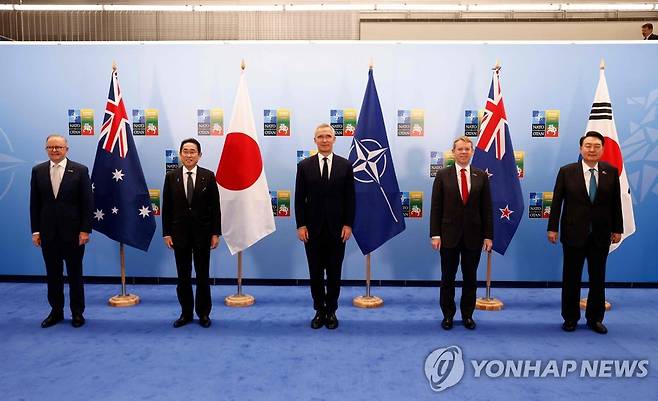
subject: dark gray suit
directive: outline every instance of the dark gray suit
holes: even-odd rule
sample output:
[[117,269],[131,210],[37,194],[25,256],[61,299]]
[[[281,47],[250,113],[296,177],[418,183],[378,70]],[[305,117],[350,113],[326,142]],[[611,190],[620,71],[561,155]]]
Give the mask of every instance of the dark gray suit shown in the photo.
[[68,160],[59,189],[57,198],[55,198],[50,177],[50,161],[39,164],[32,169],[30,198],[30,217],[32,233],[39,232],[41,239],[41,248],[46,267],[48,288],[48,300],[53,311],[58,314],[63,313],[64,301],[64,291],[63,268],[66,263],[70,294],[70,309],[74,315],[83,313],[85,308],[84,291],[82,275],[82,264],[85,246],[79,244],[79,232],[92,233],[93,195],[87,166]]

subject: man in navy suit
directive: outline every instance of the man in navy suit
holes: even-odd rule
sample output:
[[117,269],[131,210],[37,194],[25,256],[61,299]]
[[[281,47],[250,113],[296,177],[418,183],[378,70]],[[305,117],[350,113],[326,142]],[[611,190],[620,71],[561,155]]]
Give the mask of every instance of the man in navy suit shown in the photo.
[[605,311],[605,276],[606,262],[611,243],[620,242],[623,231],[623,221],[620,192],[619,172],[616,168],[600,160],[603,154],[604,138],[599,132],[589,131],[580,140],[581,161],[563,166],[559,171],[553,193],[553,201],[547,229],[548,240],[552,243],[557,243],[559,224],[562,226],[560,238],[563,248],[562,314],[564,321],[562,328],[568,332],[574,331],[580,318],[579,304],[581,280],[585,259],[588,263],[589,289],[586,312],[587,326],[599,334],[607,334],[607,329],[602,323]]
[[[189,138],[182,141],[179,152],[183,166],[167,173],[164,185],[162,201],[162,215],[163,235],[166,246],[174,251],[178,278],[177,295],[182,311],[180,316],[172,325],[177,328],[192,322],[195,309],[199,319],[199,324],[205,328],[210,327],[211,321],[209,317],[212,305],[209,274],[210,250],[218,247],[221,233],[221,218],[219,193],[214,173],[199,166],[198,162],[202,156],[200,143],[195,138]],[[196,301],[193,292],[191,275],[193,259],[196,276]]]
[[85,307],[82,267],[85,246],[92,231],[93,201],[93,194],[87,167],[67,159],[68,146],[66,138],[60,135],[49,135],[46,142],[46,150],[50,160],[32,168],[30,199],[30,217],[33,243],[36,247],[41,247],[47,274],[48,300],[52,311],[40,325],[44,328],[50,327],[63,320],[64,298],[63,266],[65,261],[69,281],[70,309],[72,313],[72,325],[77,328],[85,324],[83,314]]
[[430,235],[432,248],[440,251],[441,263],[441,277],[440,304],[444,318],[441,325],[444,330],[452,329],[456,307],[454,299],[455,293],[455,278],[461,258],[461,267],[463,278],[463,285],[460,306],[463,326],[472,331],[477,326],[472,317],[475,308],[477,283],[477,269],[482,250],[491,252],[493,236],[492,204],[489,182],[487,173],[470,165],[474,150],[470,138],[463,136],[454,140],[452,152],[455,158],[455,165],[439,170],[433,183],[430,218]]
[[658,35],[654,34],[653,31],[653,25],[650,23],[646,23],[642,25],[641,33],[642,31],[643,40],[658,40]]
[[[348,160],[333,153],[333,146],[336,140],[334,129],[327,123],[318,125],[315,131],[314,140],[318,149],[318,154],[303,160],[297,166],[295,193],[295,213],[298,239],[304,242],[308,262],[313,302],[316,313],[310,324],[313,329],[318,329],[325,325],[329,329],[338,328],[338,320],[335,313],[337,309],[340,289],[342,264],[345,250],[345,243],[351,236],[355,210],[355,194],[353,170]],[[326,292],[325,289],[325,271],[326,273]]]

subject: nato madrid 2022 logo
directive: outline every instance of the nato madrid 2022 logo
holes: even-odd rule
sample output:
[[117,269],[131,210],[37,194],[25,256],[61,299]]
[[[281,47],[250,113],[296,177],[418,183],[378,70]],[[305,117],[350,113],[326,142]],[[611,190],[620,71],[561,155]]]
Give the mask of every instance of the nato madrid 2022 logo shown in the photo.
[[436,392],[441,392],[457,384],[462,379],[464,372],[464,364],[462,350],[457,346],[448,346],[450,347],[436,349],[426,358],[424,368],[427,379],[432,390]]

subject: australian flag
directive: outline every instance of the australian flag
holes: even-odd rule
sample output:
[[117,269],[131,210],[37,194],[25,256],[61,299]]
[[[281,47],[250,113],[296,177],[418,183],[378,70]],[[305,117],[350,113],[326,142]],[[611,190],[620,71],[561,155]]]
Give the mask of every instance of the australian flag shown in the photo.
[[116,69],[112,73],[105,113],[91,178],[95,205],[93,229],[102,233],[114,240],[147,252],[155,230],[156,226],[148,190],[131,131],[130,124],[119,86]]
[[383,117],[373,76],[373,72],[370,68],[368,82],[348,160],[352,163],[355,180],[356,205],[353,232],[356,241],[364,255],[368,254],[405,229],[405,222],[403,217],[401,195],[398,184],[388,141]]
[[478,141],[473,159],[472,165],[483,170],[488,174],[491,188],[494,230],[493,249],[500,254],[504,255],[518,227],[524,212],[524,203],[510,134],[501,90],[498,67],[494,72],[488,98],[486,103]]

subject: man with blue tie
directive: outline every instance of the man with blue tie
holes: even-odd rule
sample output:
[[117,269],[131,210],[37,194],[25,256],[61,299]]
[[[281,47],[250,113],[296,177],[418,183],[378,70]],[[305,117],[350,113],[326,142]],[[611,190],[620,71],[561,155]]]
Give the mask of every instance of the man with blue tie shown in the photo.
[[619,243],[623,229],[623,222],[620,191],[619,173],[615,167],[601,161],[605,140],[599,132],[589,131],[580,140],[581,161],[563,166],[559,171],[553,193],[553,201],[547,229],[548,241],[556,244],[558,237],[558,227],[562,225],[560,239],[563,249],[562,316],[564,320],[562,327],[567,332],[574,331],[580,318],[579,306],[581,279],[585,259],[588,263],[589,289],[586,312],[587,326],[599,334],[607,334],[607,329],[602,323],[605,311],[605,276],[606,262],[611,243]]
[[67,271],[73,327],[81,327],[85,322],[83,315],[85,307],[82,267],[85,246],[92,231],[93,197],[91,184],[87,167],[67,159],[68,145],[66,138],[60,135],[49,135],[46,141],[46,150],[50,161],[39,164],[32,169],[30,199],[30,218],[33,244],[37,247],[41,247],[47,274],[48,300],[52,311],[41,324],[44,329],[63,321],[64,295],[64,285],[63,270],[65,261]]

